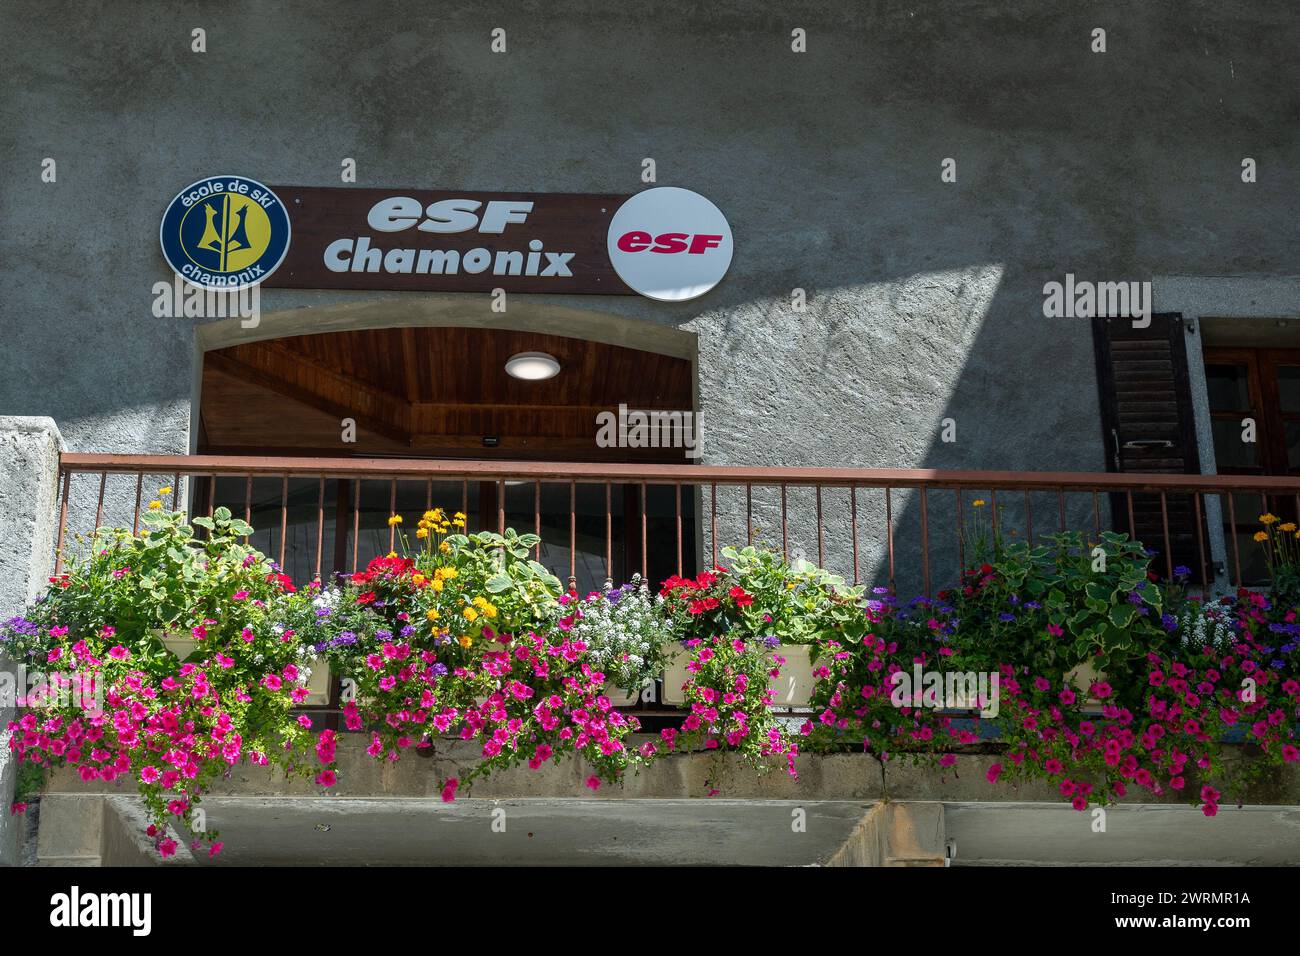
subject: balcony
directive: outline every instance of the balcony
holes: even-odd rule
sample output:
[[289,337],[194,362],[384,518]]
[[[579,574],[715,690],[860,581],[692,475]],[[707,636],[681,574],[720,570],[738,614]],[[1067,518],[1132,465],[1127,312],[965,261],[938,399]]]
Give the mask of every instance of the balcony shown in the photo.
[[[1205,599],[1250,580],[1256,513],[1290,514],[1300,494],[1300,479],[1224,476],[982,472],[474,461],[62,454],[51,469],[51,556],[56,577],[97,527],[114,525],[141,531],[158,488],[169,488],[163,507],[205,516],[225,507],[254,528],[247,540],[301,584],[355,574],[375,558],[403,547],[392,515],[415,516],[437,505],[465,512],[470,528],[501,532],[512,527],[537,534],[529,556],[578,593],[641,575],[655,584],[673,575],[692,576],[723,561],[723,549],[761,544],[791,563],[800,558],[883,595],[939,597],[976,558],[972,527],[982,520],[999,540],[1040,545],[1059,532],[1078,531],[1090,545],[1111,529],[1134,530],[1148,544],[1152,580],[1189,582]],[[573,851],[572,822],[588,812],[572,801],[608,797],[630,799],[667,834],[694,812],[680,802],[713,790],[721,775],[729,781],[715,815],[738,860],[749,859],[743,838],[768,805],[804,803],[838,835],[812,850],[807,862],[873,861],[882,865],[943,865],[944,805],[955,809],[951,832],[964,832],[990,860],[1006,850],[991,834],[1013,834],[1018,823],[991,817],[989,787],[1004,760],[1001,739],[980,732],[962,740],[937,772],[857,751],[806,749],[794,762],[800,778],[756,774],[737,754],[713,755],[704,750],[667,754],[615,787],[592,794],[582,785],[592,766],[583,758],[532,770],[517,765],[488,777],[459,811],[422,807],[431,818],[481,813],[484,802],[536,798],[546,802],[515,809],[539,828],[557,825]],[[461,774],[477,760],[473,741],[440,740],[391,768],[366,755],[366,733],[344,733],[338,684],[327,704],[298,710],[320,729],[339,730],[337,801],[350,801],[341,819],[363,832],[375,826],[391,841],[390,827],[367,809],[376,797],[419,803],[437,797],[439,779]],[[51,776],[43,799],[45,859],[71,861],[87,845],[86,859],[119,860],[138,807],[118,797],[90,806],[113,786],[80,779],[67,766]],[[316,813],[319,791],[308,780],[242,765],[207,789],[206,807],[227,832],[247,837],[230,862],[259,862],[257,846],[274,847],[282,837],[267,830],[264,801],[284,798],[294,819]],[[682,723],[683,707],[661,688],[660,695],[621,708],[657,733]],[[1260,785],[1235,796],[1266,806],[1294,804],[1300,784],[1290,763]],[[923,848],[900,843],[910,824],[892,819],[914,802],[941,809]],[[1186,797],[1167,790],[1124,799],[1125,806],[1161,805],[1174,829],[1202,823],[1175,806]],[[771,714],[791,736],[813,718],[804,699],[771,702]],[[1053,785],[1037,779],[1017,791],[1017,800],[1059,801]],[[473,859],[476,847],[457,845],[455,860]],[[972,715],[948,709],[959,727]]]

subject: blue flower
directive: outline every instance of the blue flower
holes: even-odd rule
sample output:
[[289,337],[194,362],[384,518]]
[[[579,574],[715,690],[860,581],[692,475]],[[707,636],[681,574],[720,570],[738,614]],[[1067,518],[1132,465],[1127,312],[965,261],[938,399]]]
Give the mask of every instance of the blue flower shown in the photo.
[[1015,614],[1009,613],[1004,612],[999,615],[999,620],[1005,622],[1011,622],[1016,620]]

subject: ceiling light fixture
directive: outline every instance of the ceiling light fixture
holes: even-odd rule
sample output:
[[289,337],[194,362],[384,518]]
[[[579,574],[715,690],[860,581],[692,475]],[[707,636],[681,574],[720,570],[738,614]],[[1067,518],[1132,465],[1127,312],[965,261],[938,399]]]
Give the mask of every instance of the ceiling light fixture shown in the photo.
[[512,355],[505,364],[506,373],[515,378],[530,381],[538,381],[550,379],[560,372],[560,364],[552,355],[542,352],[525,352]]

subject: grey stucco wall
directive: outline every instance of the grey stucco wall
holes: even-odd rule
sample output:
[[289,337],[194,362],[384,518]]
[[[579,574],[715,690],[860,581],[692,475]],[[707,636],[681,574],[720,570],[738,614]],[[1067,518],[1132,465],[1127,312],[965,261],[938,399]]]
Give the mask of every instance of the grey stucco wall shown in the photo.
[[[201,175],[230,170],[273,183],[336,185],[342,157],[358,160],[358,185],[553,191],[637,191],[642,158],[656,159],[659,184],[685,185],[710,197],[728,215],[737,241],[726,282],[700,301],[672,306],[629,297],[548,299],[697,333],[706,463],[1083,470],[1104,469],[1090,330],[1086,321],[1042,318],[1042,284],[1068,272],[1097,280],[1146,278],[1153,274],[1280,274],[1297,271],[1294,229],[1300,192],[1298,21],[1289,2],[1078,3],[1073,0],[955,0],[941,4],[831,2],[797,10],[778,4],[389,3],[379,13],[335,0],[289,9],[250,3],[95,5],[15,1],[0,46],[10,77],[0,109],[1,213],[0,413],[54,416],[74,451],[186,452],[195,357],[193,320],[153,319],[151,284],[170,277],[158,251],[157,223],[172,194]],[[267,290],[264,312],[368,296]],[[1242,157],[1259,161],[1259,183],[1240,182]],[[490,53],[490,30],[506,28],[509,53]],[[792,28],[808,30],[808,53],[789,52]],[[1106,28],[1108,53],[1089,52],[1092,28]],[[207,29],[207,53],[189,52],[192,28]],[[40,161],[58,160],[58,183],[40,182]],[[790,311],[792,288],[808,290],[808,312]],[[943,158],[957,159],[958,182],[940,182]],[[937,440],[945,417],[957,421],[956,443]],[[487,310],[487,296],[465,296],[466,310]]]
[[[52,569],[58,477],[58,456],[63,444],[58,429],[51,419],[0,416],[0,621],[18,613],[44,590]],[[14,793],[16,767],[9,746],[10,732],[5,729],[14,716],[13,701],[0,698],[0,867],[16,863],[21,818],[9,815]],[[0,646],[0,670],[14,678],[16,666]],[[15,679],[4,681],[6,698],[21,683]]]

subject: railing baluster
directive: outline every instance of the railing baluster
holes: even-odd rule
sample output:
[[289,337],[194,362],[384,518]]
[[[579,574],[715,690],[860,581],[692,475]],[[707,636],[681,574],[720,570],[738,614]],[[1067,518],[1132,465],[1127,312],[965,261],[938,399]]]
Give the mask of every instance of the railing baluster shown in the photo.
[[356,574],[358,570],[359,542],[359,533],[361,485],[362,478],[358,477],[355,481],[354,493],[353,524],[352,573]]
[[181,480],[181,473],[175,473],[172,488],[172,500],[171,509],[174,513],[177,509],[177,506]]
[[1226,495],[1228,504],[1230,527],[1230,536],[1232,541],[1236,587],[1240,588],[1242,582],[1239,548],[1237,533],[1237,524],[1235,514],[1235,508],[1234,495],[1230,492]]
[[855,587],[860,583],[858,540],[856,486],[851,482],[849,486],[850,504],[852,547],[853,579]]
[[1099,494],[1095,489],[1092,493],[1093,505],[1093,513],[1094,535],[1096,539],[1100,540]]
[[433,505],[432,500],[433,482],[432,478],[428,478],[426,484],[426,511],[432,510]]
[[326,480],[323,475],[319,480],[316,553],[314,580],[320,583],[321,577],[323,545],[324,507]]
[[1201,492],[1195,492],[1193,496],[1194,500],[1195,517],[1198,545],[1198,568],[1201,579],[1203,600],[1208,601],[1210,575],[1206,561],[1201,496]]
[[955,496],[955,512],[956,516],[955,527],[959,560],[958,571],[960,580],[960,575],[966,568],[964,545],[963,506],[963,493],[961,488],[955,488],[954,492]]
[[390,540],[389,541],[389,553],[395,552],[395,544],[396,526],[391,520],[392,516],[397,514],[396,498],[397,496],[397,482],[394,477],[390,483],[389,527]]
[[711,484],[711,509],[710,528],[711,548],[712,558],[711,562],[713,566],[717,567],[717,511],[716,494],[717,486],[715,482]]
[[1126,491],[1127,506],[1127,510],[1129,525],[1129,535],[1130,541],[1136,542],[1137,540],[1133,497],[1132,490]]
[[99,489],[96,509],[95,524],[94,531],[98,530],[102,523],[103,505],[106,487],[107,472],[101,472]]
[[498,534],[504,536],[506,528],[506,484],[504,478],[498,480]]
[[747,482],[746,485],[746,526],[747,534],[746,543],[750,547],[753,543],[752,500],[752,484]]
[[825,563],[823,547],[823,526],[822,503],[822,487],[820,484],[815,487],[816,503],[817,537],[818,559],[818,567],[824,567]]
[[279,558],[278,563],[280,572],[283,574],[286,549],[287,520],[288,478],[286,474],[282,481],[282,491]]
[[1026,522],[1026,539],[1030,548],[1032,549],[1034,537],[1033,528],[1032,495],[1030,491],[1026,489],[1025,496]]
[[467,530],[469,526],[468,519],[469,514],[468,493],[468,479],[462,479],[462,490],[461,513],[466,516]]
[[139,530],[139,523],[142,500],[143,471],[137,474],[137,479],[133,523],[133,535],[137,535]]
[[648,584],[648,543],[647,539],[648,519],[647,515],[648,499],[648,492],[647,483],[643,481],[640,486],[641,540],[641,558],[642,580]]
[[1167,574],[1167,581],[1172,581],[1173,577],[1172,549],[1169,528],[1166,492],[1161,491],[1160,496],[1160,501],[1162,521],[1163,542],[1165,550]]
[[676,518],[676,559],[677,573],[680,577],[683,572],[682,508],[681,493],[681,483],[674,484],[675,494]]
[[[246,484],[245,511],[245,523],[251,525],[251,517],[253,480],[253,476],[251,473],[247,475]],[[245,534],[244,539],[245,546],[249,543],[249,536]]]
[[895,582],[894,539],[892,523],[892,511],[891,490],[890,486],[885,486],[887,548],[888,558],[888,572],[889,586],[891,594],[896,593]]
[[63,553],[66,530],[71,471],[64,471],[56,549],[54,574],[56,578],[61,572],[63,561]]
[[994,487],[990,489],[991,526],[995,542],[999,535],[1000,523],[999,512],[997,500],[997,491]]
[[1066,519],[1065,493],[1064,488],[1058,488],[1059,529],[1060,533],[1065,533],[1067,524]]
[[612,566],[612,504],[611,500],[612,494],[610,481],[605,481],[605,505],[606,545],[605,560],[606,580],[611,586],[613,581]]
[[920,512],[922,547],[922,553],[924,593],[927,599],[931,597],[931,574],[929,548],[927,487],[923,484],[920,488]]
[[540,562],[541,554],[541,482],[538,480],[534,482],[535,488],[534,505],[535,511],[534,532],[538,539],[535,549],[535,560]]
[[576,591],[576,482],[570,480],[570,564],[569,587],[570,591]]
[[781,516],[782,538],[782,547],[783,559],[788,563],[789,558],[788,543],[787,500],[787,485],[781,484]]

